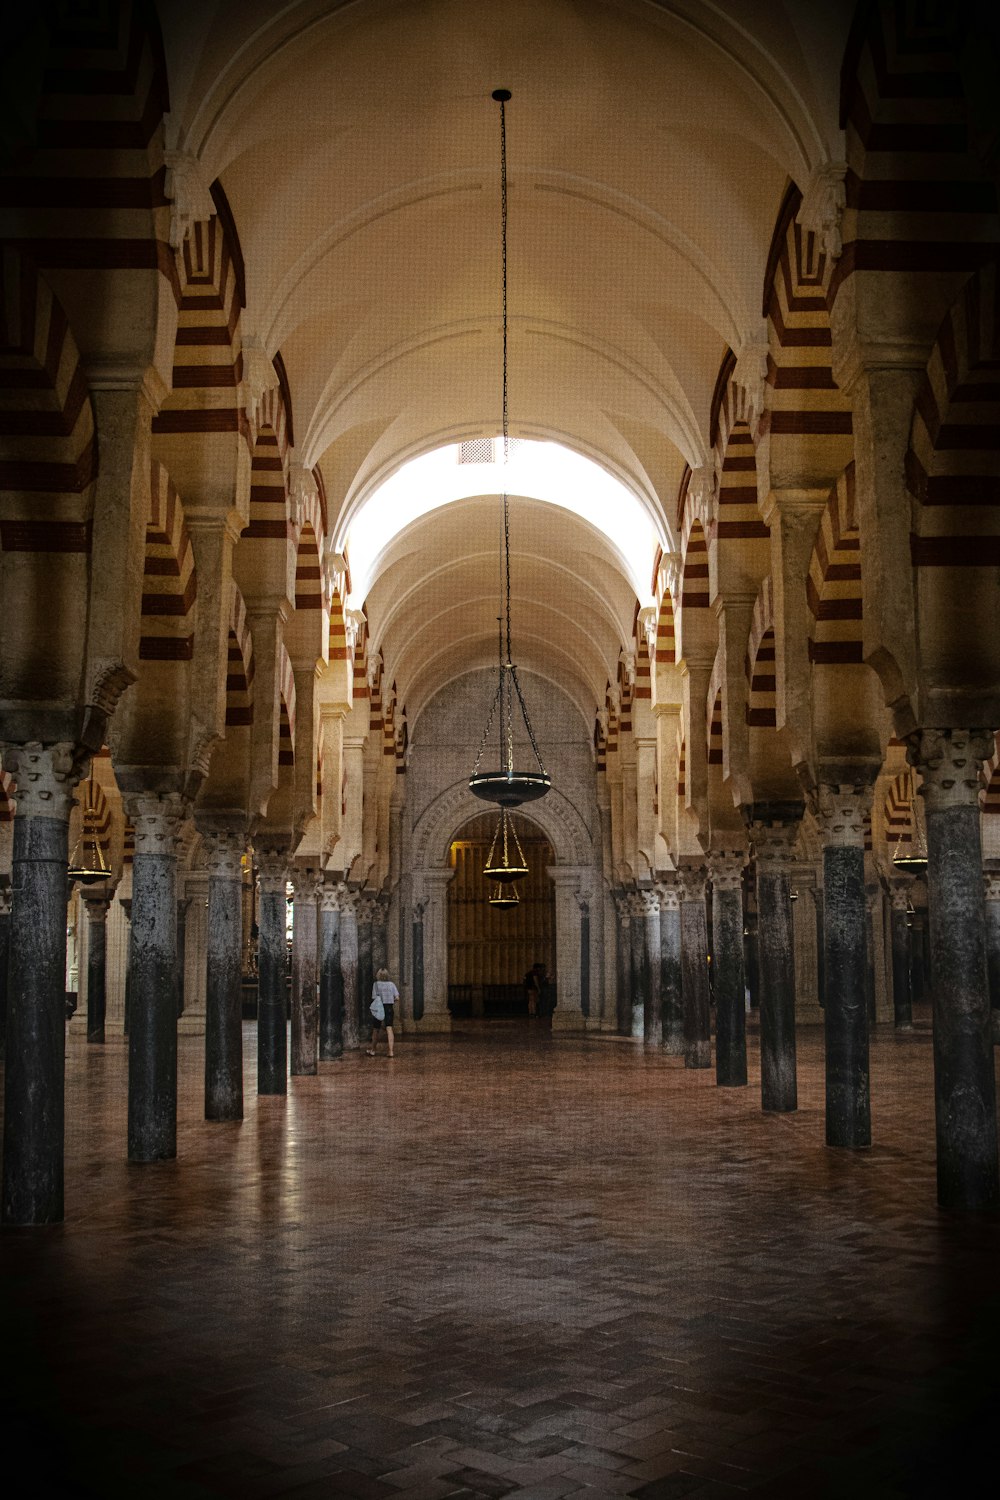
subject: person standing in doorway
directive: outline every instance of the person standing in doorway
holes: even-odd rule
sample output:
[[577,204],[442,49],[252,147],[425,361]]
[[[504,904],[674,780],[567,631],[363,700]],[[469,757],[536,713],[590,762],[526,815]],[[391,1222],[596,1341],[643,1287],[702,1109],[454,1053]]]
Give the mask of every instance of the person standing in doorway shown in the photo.
[[372,989],[372,996],[370,1008],[373,1019],[373,1027],[370,1047],[365,1054],[371,1057],[377,1056],[379,1031],[384,1028],[386,1035],[388,1056],[391,1060],[394,1056],[394,1009],[399,997],[397,988],[390,978],[388,970],[383,967],[378,970]]
[[538,1012],[538,1006],[541,990],[538,974],[540,965],[536,963],[525,973],[524,984],[528,1018],[535,1018]]

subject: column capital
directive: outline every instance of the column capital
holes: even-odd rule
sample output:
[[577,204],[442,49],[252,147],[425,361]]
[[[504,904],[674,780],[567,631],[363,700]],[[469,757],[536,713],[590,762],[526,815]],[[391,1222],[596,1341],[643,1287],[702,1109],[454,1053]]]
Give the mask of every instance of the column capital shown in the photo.
[[627,893],[626,899],[630,916],[635,917],[642,917],[645,913],[645,908],[643,898],[643,894],[637,890],[633,890]]
[[[892,911],[907,911],[910,901],[910,881],[897,878],[890,881],[889,890],[889,897]],[[1000,901],[1000,883],[998,883],[996,899]]]
[[308,903],[315,903],[319,898],[323,884],[323,877],[322,872],[314,867],[305,867],[293,866],[290,873],[290,878],[293,885],[293,900]]
[[629,893],[622,890],[613,892],[613,898],[618,919],[622,926],[628,926],[631,918],[631,910]]
[[[88,895],[81,890],[80,895],[86,911],[88,919],[92,924],[103,925],[106,921],[112,897],[107,894],[95,895]],[[0,913],[2,913],[2,898],[0,898]]]
[[11,912],[12,902],[12,896],[10,884],[4,884],[0,886],[0,918],[9,916]]
[[842,784],[822,783],[815,789],[813,813],[819,828],[824,846],[864,848],[865,820],[870,815],[873,801],[873,786],[863,784]]
[[122,795],[126,814],[135,829],[135,855],[175,855],[183,833],[183,824],[189,813],[189,807],[185,798],[177,791],[161,794],[149,792],[129,792]]
[[676,874],[671,874],[658,880],[656,886],[660,911],[678,911],[680,904],[680,896]]
[[638,893],[644,917],[648,919],[659,915],[660,907],[660,901],[658,892],[655,888],[651,890],[644,890]]
[[278,849],[258,848],[255,852],[261,894],[286,894],[289,860],[287,849]]
[[16,745],[7,744],[3,748],[3,769],[13,777],[15,786],[16,818],[46,817],[68,822],[73,806],[74,791],[82,771],[77,746],[67,740],[50,744],[32,742]]
[[743,873],[747,860],[746,853],[741,851],[720,851],[709,853],[708,862],[709,877],[715,891],[741,891]]
[[201,831],[205,852],[207,869],[210,877],[222,879],[239,879],[241,875],[242,863],[246,840],[244,835],[231,830],[212,829]]
[[683,903],[704,902],[707,870],[705,865],[690,865],[681,867],[677,873],[677,882],[680,899]]
[[341,902],[342,886],[324,883],[319,890],[320,907],[323,912],[339,912],[341,908]]
[[991,730],[982,728],[962,729],[945,729],[926,728],[916,730],[906,738],[908,763],[920,772],[922,784],[918,790],[925,799],[928,812],[945,811],[959,806],[978,806],[980,764],[995,753],[995,737]]
[[984,870],[984,900],[991,902],[1000,902],[1000,870]]
[[[758,865],[768,865],[775,869],[785,868],[792,862],[799,833],[804,804],[781,804],[777,805],[755,804],[752,812],[759,815],[752,818],[749,831]],[[782,815],[786,806],[789,810],[789,816]],[[791,813],[792,807],[797,807],[797,813]]]

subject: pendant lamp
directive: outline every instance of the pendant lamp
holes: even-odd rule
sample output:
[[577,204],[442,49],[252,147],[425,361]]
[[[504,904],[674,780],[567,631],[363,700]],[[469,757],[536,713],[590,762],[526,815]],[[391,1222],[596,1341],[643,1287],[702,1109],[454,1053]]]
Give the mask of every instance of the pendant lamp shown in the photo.
[[515,908],[520,904],[517,890],[513,884],[495,884],[491,886],[488,901],[489,905],[496,909],[506,909]]
[[[503,557],[501,585],[505,609],[506,632],[499,631],[498,683],[469,783],[473,795],[508,808],[541,797],[550,789],[551,782],[545,770],[528,715],[511,650],[510,553],[509,499],[505,477],[502,499],[503,529]],[[507,184],[505,107],[511,96],[508,89],[496,89],[491,96],[500,106],[501,248],[502,289],[502,413],[503,461],[506,468],[509,454],[508,383]],[[515,695],[531,747],[534,763],[525,768],[514,768],[514,705]],[[497,726],[497,761],[494,769],[491,755],[486,755],[495,719]]]
[[84,885],[96,884],[109,878],[110,870],[93,824],[94,804],[94,792],[93,761],[89,776],[86,799],[82,808],[81,833],[72,852],[67,871],[69,882]]
[[892,862],[893,871],[920,876],[927,870],[928,856],[922,820],[918,813],[918,804],[914,801],[912,775],[908,779],[910,794],[910,807],[914,835],[912,844],[906,847],[897,839]]
[[499,886],[509,885],[525,877],[529,871],[516,831],[507,808],[503,806],[483,873],[487,880]]

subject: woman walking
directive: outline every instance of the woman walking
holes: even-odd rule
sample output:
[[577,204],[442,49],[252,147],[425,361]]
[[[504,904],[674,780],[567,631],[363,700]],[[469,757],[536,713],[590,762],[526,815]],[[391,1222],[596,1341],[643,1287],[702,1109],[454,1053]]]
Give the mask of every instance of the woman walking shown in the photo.
[[390,1059],[394,1057],[394,1007],[399,998],[398,991],[394,983],[390,979],[388,970],[383,967],[378,970],[372,989],[372,996],[370,1009],[374,1022],[371,1041],[371,1048],[366,1050],[366,1056],[376,1057],[379,1032],[383,1028],[386,1033],[388,1055]]

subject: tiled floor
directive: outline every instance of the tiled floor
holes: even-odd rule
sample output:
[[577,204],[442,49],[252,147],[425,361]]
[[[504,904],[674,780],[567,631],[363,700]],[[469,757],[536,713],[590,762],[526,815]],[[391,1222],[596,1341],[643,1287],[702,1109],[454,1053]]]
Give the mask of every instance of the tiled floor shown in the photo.
[[[6,1453],[30,1458],[31,1486],[7,1494],[119,1497],[311,1497],[594,1496],[960,1496],[996,1493],[995,1416],[1000,1377],[999,1225],[944,1216],[934,1206],[930,1036],[925,1021],[911,1038],[879,1034],[872,1049],[875,1149],[865,1154],[829,1153],[822,1144],[821,1036],[800,1032],[800,1112],[784,1118],[760,1114],[754,1039],[749,1089],[729,1090],[629,1041],[557,1037],[503,1026],[439,1041],[401,1041],[396,1061],[355,1056],[292,1084],[287,1100],[255,1099],[253,1028],[247,1028],[247,1117],[240,1127],[201,1121],[200,1042],[182,1038],[179,1161],[148,1168],[125,1164],[125,1048],[69,1045],[67,1225],[3,1235],[2,1400],[12,1431]],[[978,1459],[994,1465],[987,1480],[974,1477]]]

